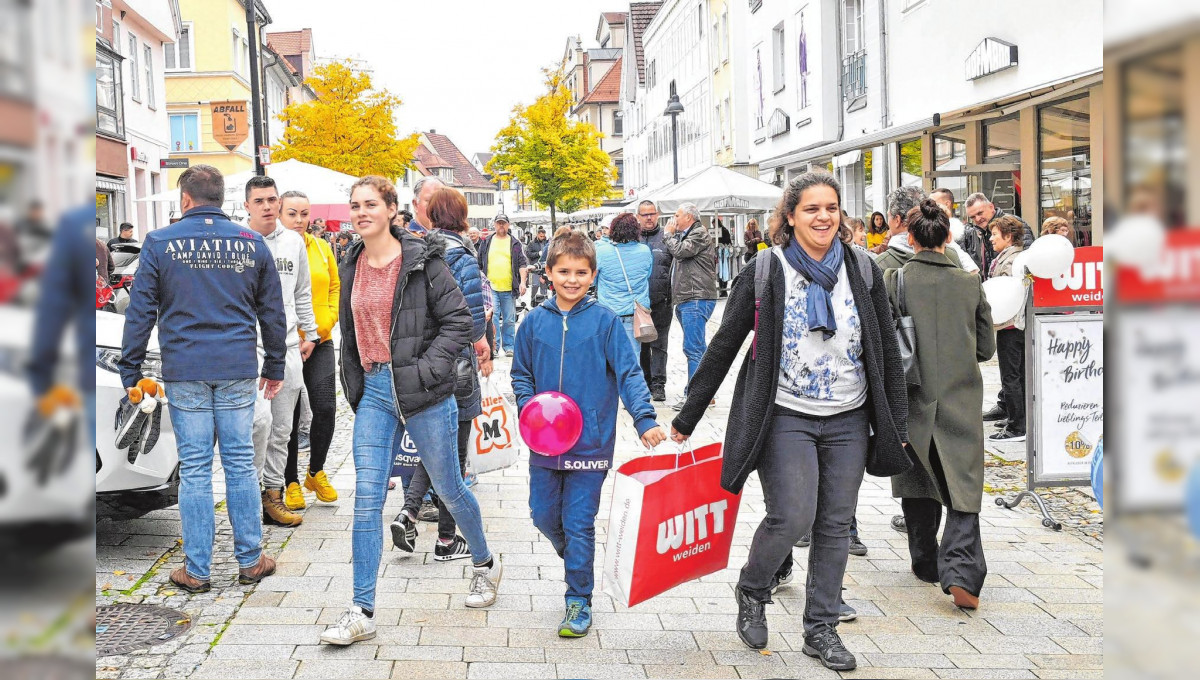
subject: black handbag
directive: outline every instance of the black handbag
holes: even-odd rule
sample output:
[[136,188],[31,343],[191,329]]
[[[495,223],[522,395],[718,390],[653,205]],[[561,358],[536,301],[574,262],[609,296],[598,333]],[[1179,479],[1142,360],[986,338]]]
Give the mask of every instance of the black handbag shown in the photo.
[[896,322],[896,335],[903,368],[907,385],[911,388],[922,386],[917,356],[917,340],[914,320],[908,313],[906,305],[903,268],[896,269],[896,288],[899,312]]

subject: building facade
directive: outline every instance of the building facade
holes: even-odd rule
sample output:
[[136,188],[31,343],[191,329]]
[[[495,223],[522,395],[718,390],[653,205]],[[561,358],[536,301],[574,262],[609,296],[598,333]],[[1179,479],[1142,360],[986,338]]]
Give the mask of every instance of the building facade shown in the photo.
[[[631,5],[631,39],[626,45],[626,54],[636,66],[637,76],[623,91],[625,197],[630,200],[671,184],[676,173],[682,179],[713,164],[714,153],[711,77],[711,61],[708,56],[709,16],[708,3],[695,0],[669,0],[663,3],[635,3]],[[673,120],[664,115],[671,94],[676,94],[684,109],[674,122],[677,132],[672,134]],[[652,18],[643,25],[644,17],[652,13]]]
[[127,148],[125,182],[126,190],[121,201],[115,193],[106,202],[108,210],[102,212],[99,193],[97,207],[98,230],[111,236],[116,236],[120,222],[127,221],[135,226],[135,237],[140,240],[150,231],[168,224],[168,204],[140,200],[169,188],[166,183],[167,171],[161,164],[170,154],[169,125],[165,97],[165,45],[177,41],[181,25],[178,0],[112,0],[113,52],[122,57],[120,79],[123,106],[121,112]]
[[399,202],[403,208],[411,210],[412,186],[423,176],[438,177],[444,184],[460,190],[468,201],[468,224],[481,230],[489,228],[498,211],[498,189],[446,135],[430,130],[419,135],[419,143],[414,160],[415,170],[407,172],[398,184]]
[[[182,22],[179,39],[165,47],[165,61],[170,157],[192,164],[203,163],[214,166],[227,175],[254,169],[254,141],[252,130],[249,39],[245,5],[240,0],[180,0]],[[259,0],[244,0],[254,2],[257,31],[272,20]],[[168,185],[172,186],[182,169],[171,169]]]
[[[1099,194],[1103,182],[1090,171],[1102,158],[1102,19],[1099,5],[1082,0],[1046,4],[1025,0],[1002,5],[952,2],[948,0],[815,0],[785,9],[766,2],[751,11],[753,107],[762,91],[761,125],[755,139],[760,178],[780,184],[811,168],[826,168],[842,179],[845,210],[858,218],[883,209],[887,191],[899,185],[952,189],[962,216],[965,195],[981,190],[1002,208],[1036,224],[1055,214],[1074,222],[1079,245],[1099,242],[1103,224],[1090,196]],[[921,63],[942,65],[931,69],[897,67],[913,61],[917,44]],[[1064,49],[1060,26],[1081,37]]]

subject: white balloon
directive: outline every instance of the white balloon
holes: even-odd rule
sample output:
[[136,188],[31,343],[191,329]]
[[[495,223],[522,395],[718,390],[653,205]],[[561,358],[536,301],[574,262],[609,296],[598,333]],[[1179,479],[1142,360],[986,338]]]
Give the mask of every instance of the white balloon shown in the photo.
[[1106,234],[1105,252],[1106,257],[1110,254],[1118,263],[1147,268],[1158,266],[1164,251],[1167,231],[1162,222],[1153,216],[1145,215],[1132,215],[1119,220],[1110,234]]
[[1030,255],[1029,251],[1022,251],[1013,260],[1012,269],[1013,277],[1022,278],[1028,273],[1028,262]]
[[1008,325],[1017,317],[1025,299],[1025,288],[1021,279],[1008,276],[999,276],[983,282],[983,288],[991,309],[994,326]]
[[1041,278],[1052,278],[1067,273],[1074,260],[1074,247],[1067,238],[1057,234],[1049,234],[1036,239],[1028,251],[1026,266],[1033,276]]

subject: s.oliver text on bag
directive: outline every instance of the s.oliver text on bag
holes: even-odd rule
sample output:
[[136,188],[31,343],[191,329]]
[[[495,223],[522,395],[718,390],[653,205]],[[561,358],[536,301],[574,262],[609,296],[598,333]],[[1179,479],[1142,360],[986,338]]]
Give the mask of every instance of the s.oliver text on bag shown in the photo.
[[672,557],[676,561],[697,554],[707,549],[712,543],[693,545],[698,540],[703,541],[709,537],[709,516],[712,522],[712,533],[715,537],[725,531],[725,513],[728,508],[728,501],[721,500],[711,503],[703,504],[692,510],[677,515],[659,524],[656,549],[659,554],[664,554],[670,550],[676,550],[685,545],[690,547]]

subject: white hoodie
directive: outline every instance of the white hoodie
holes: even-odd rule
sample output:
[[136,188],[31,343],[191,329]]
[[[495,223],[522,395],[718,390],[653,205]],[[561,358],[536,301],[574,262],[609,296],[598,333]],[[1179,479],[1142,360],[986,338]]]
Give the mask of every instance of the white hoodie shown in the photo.
[[[287,322],[287,345],[289,349],[299,348],[300,340],[297,328],[304,331],[307,337],[317,337],[317,326],[311,300],[311,281],[306,246],[302,237],[286,228],[277,221],[277,230],[263,238],[274,259],[280,280]],[[259,338],[259,349],[262,350],[261,332]]]

